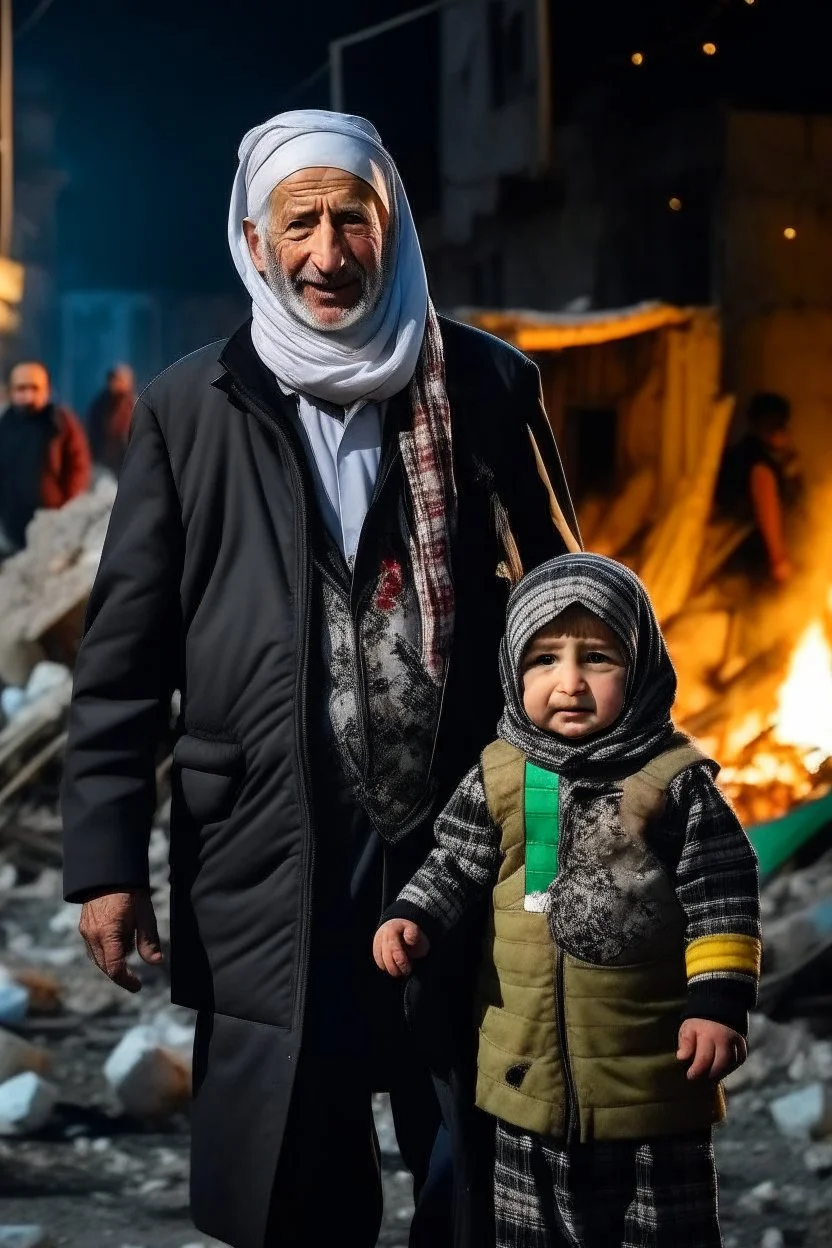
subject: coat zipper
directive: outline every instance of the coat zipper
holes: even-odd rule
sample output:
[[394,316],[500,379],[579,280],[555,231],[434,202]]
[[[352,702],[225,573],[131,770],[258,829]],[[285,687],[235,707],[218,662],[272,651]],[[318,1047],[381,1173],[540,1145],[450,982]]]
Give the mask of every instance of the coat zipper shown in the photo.
[[556,1012],[557,1028],[566,1094],[565,1117],[565,1135],[567,1146],[573,1142],[578,1117],[577,1110],[577,1096],[569,1053],[565,1011],[563,952],[558,945],[556,951],[555,980]]
[[309,636],[311,612],[311,580],[308,554],[306,500],[303,479],[291,442],[275,420],[250,391],[235,380],[234,387],[249,405],[251,412],[285,454],[295,486],[298,503],[295,527],[295,536],[298,553],[298,600],[301,605],[299,634],[302,648],[295,690],[295,713],[296,721],[295,746],[299,777],[299,805],[306,829],[301,848],[302,908],[303,921],[300,926],[300,937],[295,972],[295,990],[293,1008],[293,1027],[297,1029],[302,1026],[305,1004],[310,953],[311,915],[315,853],[315,841],[309,795],[311,788],[307,743],[308,720],[307,711]]

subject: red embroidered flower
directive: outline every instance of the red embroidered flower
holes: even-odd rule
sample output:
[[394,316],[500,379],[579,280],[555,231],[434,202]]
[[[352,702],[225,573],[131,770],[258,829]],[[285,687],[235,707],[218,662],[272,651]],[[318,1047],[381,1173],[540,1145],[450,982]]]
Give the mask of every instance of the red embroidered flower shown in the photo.
[[376,595],[376,605],[378,609],[388,612],[393,611],[402,592],[403,586],[403,576],[401,564],[396,560],[384,557],[381,562],[381,568],[378,587]]

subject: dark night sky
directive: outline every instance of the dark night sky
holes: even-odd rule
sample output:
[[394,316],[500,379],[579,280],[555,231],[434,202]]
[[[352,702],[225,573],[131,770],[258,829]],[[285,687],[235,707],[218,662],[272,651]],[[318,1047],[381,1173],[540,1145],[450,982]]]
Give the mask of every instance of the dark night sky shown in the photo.
[[[412,0],[350,0],[350,4],[212,0],[55,0],[43,19],[15,42],[17,75],[29,69],[47,73],[58,109],[58,158],[69,179],[60,201],[59,225],[62,275],[67,284],[221,290],[237,283],[225,245],[225,219],[238,142],[247,129],[286,107],[328,107],[328,77],[298,93],[296,86],[326,60],[328,39],[413,8]],[[371,115],[389,146],[414,171],[431,164],[435,123],[435,79],[423,69],[435,63],[436,19],[429,19],[383,41],[389,57],[377,56],[368,65],[366,49],[357,49],[346,63],[347,108]],[[19,0],[15,10],[18,29],[36,6],[35,0]],[[417,177],[410,191],[416,209],[427,206],[419,188],[427,180]],[[429,143],[415,120],[420,110],[428,121]],[[380,63],[381,72],[370,90],[368,69]]]
[[[59,110],[59,160],[69,179],[59,205],[61,273],[66,284],[214,291],[234,288],[236,280],[225,246],[225,219],[238,142],[246,129],[285,107],[327,107],[327,77],[299,93],[296,86],[326,59],[328,39],[417,6],[421,0],[293,0],[54,0],[42,20],[15,42],[17,71],[36,70],[48,74]],[[738,0],[587,0],[579,4],[559,0],[555,56],[556,108],[563,115],[572,93],[593,80],[611,90],[647,90],[649,107],[664,108],[690,86],[693,96],[715,94],[758,107],[830,108],[827,45],[818,28],[821,0],[757,0],[753,7]],[[437,20],[434,16],[347,53],[346,107],[371,117],[398,161],[417,217],[436,204],[436,90]],[[717,36],[721,54],[705,65],[696,41]],[[628,52],[637,46],[646,50],[645,74],[634,80]],[[18,29],[36,7],[36,0],[16,0],[15,16]]]

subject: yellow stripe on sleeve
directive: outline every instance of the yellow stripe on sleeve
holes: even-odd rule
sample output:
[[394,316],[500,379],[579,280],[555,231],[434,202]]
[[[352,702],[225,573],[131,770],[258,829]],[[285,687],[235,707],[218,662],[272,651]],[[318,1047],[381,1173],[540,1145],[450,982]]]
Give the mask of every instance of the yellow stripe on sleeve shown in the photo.
[[738,934],[722,934],[697,938],[686,948],[686,969],[688,980],[702,974],[718,972],[731,972],[759,976],[761,959],[761,944],[757,938]]

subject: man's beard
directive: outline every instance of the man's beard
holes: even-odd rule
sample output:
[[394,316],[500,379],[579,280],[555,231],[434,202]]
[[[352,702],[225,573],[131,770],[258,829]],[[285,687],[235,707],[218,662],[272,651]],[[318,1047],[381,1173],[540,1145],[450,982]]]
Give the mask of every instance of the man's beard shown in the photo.
[[[307,327],[326,333],[352,328],[366,318],[375,310],[383,291],[386,278],[386,266],[382,263],[371,277],[354,260],[348,259],[339,273],[337,284],[328,284],[311,262],[293,279],[288,277],[279,264],[273,248],[267,245],[264,279],[272,292],[291,313]],[[353,281],[359,282],[361,288],[358,300],[351,307],[339,309],[337,319],[327,322],[321,321],[301,294],[301,285],[306,282],[314,283],[320,289],[334,290]]]

